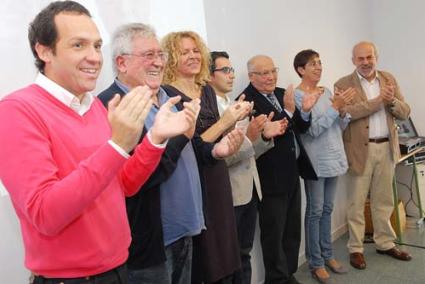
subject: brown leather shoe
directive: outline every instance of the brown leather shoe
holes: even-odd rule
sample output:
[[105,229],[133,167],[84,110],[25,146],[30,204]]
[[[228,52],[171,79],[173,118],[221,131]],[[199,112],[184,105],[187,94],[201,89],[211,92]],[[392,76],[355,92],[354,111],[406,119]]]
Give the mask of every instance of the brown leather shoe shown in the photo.
[[314,279],[316,279],[319,283],[323,284],[327,284],[330,283],[330,276],[328,272],[327,272],[325,268],[321,267],[322,268],[317,268],[311,271],[311,273]]
[[343,266],[335,259],[332,259],[325,261],[325,265],[330,268],[331,271],[337,274],[344,274],[348,272],[348,269],[347,269]]
[[362,253],[350,253],[350,263],[354,268],[362,270],[366,268],[366,263],[364,257]]
[[396,247],[394,247],[388,250],[375,250],[380,254],[385,254],[390,256],[396,259],[404,261],[410,261],[412,258],[412,256],[407,252],[401,250]]

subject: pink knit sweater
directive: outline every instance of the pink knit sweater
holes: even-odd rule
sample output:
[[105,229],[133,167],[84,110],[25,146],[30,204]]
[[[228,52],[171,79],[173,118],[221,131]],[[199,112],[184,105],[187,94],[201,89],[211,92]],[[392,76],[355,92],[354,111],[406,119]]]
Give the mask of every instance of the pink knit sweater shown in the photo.
[[97,98],[88,112],[80,116],[37,85],[31,85],[26,88],[17,91],[0,101],[0,178],[8,191],[20,221],[25,250],[25,266],[36,274],[51,277],[79,277],[96,274],[109,270],[125,262],[128,256],[128,249],[131,239],[125,208],[125,195],[133,195],[147,179],[157,166],[163,150],[154,146],[145,138],[128,161],[107,143],[111,136],[111,131],[107,118],[107,112]]

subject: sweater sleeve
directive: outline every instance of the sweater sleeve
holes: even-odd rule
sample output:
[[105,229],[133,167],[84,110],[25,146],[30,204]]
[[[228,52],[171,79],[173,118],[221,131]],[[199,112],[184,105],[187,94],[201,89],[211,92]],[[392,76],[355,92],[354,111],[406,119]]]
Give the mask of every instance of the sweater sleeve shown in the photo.
[[58,159],[54,152],[61,149],[55,149],[50,140],[51,134],[32,108],[19,101],[9,100],[0,101],[0,121],[9,123],[0,123],[0,177],[11,197],[13,203],[21,218],[25,218],[30,223],[42,234],[52,236],[58,233],[82,214],[85,209],[104,191],[119,172],[126,160],[106,142],[89,156],[78,162],[76,167],[63,177],[59,175]]
[[130,196],[134,195],[149,178],[157,167],[160,161],[165,148],[159,148],[152,145],[146,134],[142,141],[136,148],[133,154],[124,165],[120,173],[120,179],[124,187],[124,192],[126,196]]

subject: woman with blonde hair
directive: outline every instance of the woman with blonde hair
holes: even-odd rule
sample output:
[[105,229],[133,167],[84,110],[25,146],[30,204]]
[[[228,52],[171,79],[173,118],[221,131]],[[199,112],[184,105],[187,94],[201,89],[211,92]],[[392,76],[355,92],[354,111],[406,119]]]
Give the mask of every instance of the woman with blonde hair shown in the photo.
[[[209,64],[210,58],[208,49],[199,35],[191,31],[169,33],[165,36],[161,43],[163,50],[170,55],[165,69],[164,80],[164,88],[169,96],[180,95],[185,102],[197,98],[201,98],[201,110],[197,121],[196,132],[206,142],[216,142],[222,137],[223,133],[230,132],[227,136],[238,148],[243,140],[243,133],[238,129],[232,129],[237,121],[247,116],[251,109],[251,105],[247,102],[239,101],[227,109],[220,119],[216,98],[213,88],[208,85],[209,77]],[[236,225],[233,208],[231,189],[227,168],[224,160],[219,160],[213,165],[200,165],[201,176],[203,180],[203,201],[206,229],[194,239],[193,256],[192,283],[206,283],[221,282],[240,267],[240,261]]]

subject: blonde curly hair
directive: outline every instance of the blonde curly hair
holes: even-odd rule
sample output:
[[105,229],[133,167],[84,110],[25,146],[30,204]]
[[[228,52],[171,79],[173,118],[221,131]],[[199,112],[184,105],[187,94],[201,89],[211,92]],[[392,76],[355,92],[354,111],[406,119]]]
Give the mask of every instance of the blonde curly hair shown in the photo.
[[192,31],[183,31],[179,32],[172,32],[166,35],[161,41],[161,46],[164,51],[168,53],[169,58],[165,67],[164,73],[163,84],[170,84],[178,79],[176,75],[177,73],[178,62],[180,55],[180,48],[179,44],[183,38],[191,38],[195,43],[201,54],[201,68],[200,73],[195,76],[195,82],[199,85],[204,86],[210,81],[209,68],[210,60],[210,56],[209,51],[201,37],[196,33]]

